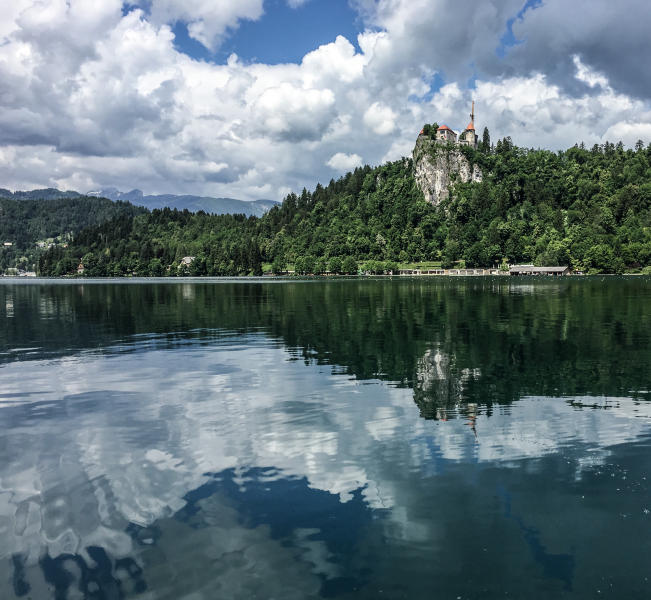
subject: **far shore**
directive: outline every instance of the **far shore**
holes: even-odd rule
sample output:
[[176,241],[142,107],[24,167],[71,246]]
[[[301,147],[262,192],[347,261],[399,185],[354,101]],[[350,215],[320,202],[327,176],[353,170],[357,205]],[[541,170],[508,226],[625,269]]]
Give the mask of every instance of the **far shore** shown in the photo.
[[498,274],[473,274],[469,273],[459,274],[448,273],[444,274],[332,274],[310,275],[296,275],[291,273],[279,274],[216,276],[162,276],[158,277],[142,275],[122,276],[102,276],[98,277],[76,276],[45,277],[35,276],[0,275],[0,282],[9,283],[34,283],[45,282],[78,283],[126,282],[140,283],[145,282],[165,282],[169,283],[193,281],[238,281],[242,282],[265,281],[308,281],[354,279],[389,279],[393,280],[406,279],[437,278],[477,278],[486,277],[502,280],[547,281],[561,279],[565,279],[613,277],[650,277],[644,273],[631,273],[613,274],[609,273],[587,274],[569,274],[561,276],[545,275],[526,275],[512,276],[507,272]]

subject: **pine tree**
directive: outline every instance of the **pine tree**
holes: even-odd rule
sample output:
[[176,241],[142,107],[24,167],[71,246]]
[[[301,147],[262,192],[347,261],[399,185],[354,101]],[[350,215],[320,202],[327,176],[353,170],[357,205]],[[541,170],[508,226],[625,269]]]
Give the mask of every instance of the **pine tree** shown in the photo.
[[484,127],[483,132],[481,149],[484,153],[489,154],[491,150],[491,146],[490,137],[489,131],[487,127]]

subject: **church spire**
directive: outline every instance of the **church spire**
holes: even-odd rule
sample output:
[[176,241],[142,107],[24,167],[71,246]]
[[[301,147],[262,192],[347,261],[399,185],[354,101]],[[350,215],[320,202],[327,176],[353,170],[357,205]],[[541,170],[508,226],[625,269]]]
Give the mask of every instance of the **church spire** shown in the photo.
[[474,101],[473,99],[470,117],[470,122],[466,128],[466,130],[470,130],[474,131],[475,130],[474,123],[474,117],[475,119],[474,110]]

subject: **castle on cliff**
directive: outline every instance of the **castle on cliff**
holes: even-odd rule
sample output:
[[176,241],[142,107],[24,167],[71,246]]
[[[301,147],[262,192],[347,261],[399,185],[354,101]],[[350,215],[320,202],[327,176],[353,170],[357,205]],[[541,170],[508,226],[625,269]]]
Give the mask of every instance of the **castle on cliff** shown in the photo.
[[[470,122],[462,133],[458,135],[451,129],[447,125],[443,124],[439,126],[436,132],[436,141],[440,141],[445,143],[450,142],[462,146],[470,146],[476,149],[478,144],[478,137],[475,130],[474,121],[474,102],[473,100],[470,116]],[[426,136],[424,128],[420,133],[420,136]]]

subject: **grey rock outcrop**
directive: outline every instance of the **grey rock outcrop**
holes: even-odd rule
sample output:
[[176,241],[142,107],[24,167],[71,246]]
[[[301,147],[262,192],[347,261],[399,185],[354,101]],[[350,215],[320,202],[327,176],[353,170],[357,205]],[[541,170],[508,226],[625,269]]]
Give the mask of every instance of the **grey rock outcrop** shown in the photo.
[[413,151],[413,162],[415,179],[426,200],[432,204],[437,205],[449,196],[451,186],[457,182],[482,182],[483,174],[478,165],[472,165],[460,149],[449,144],[443,144],[424,136],[420,136]]

